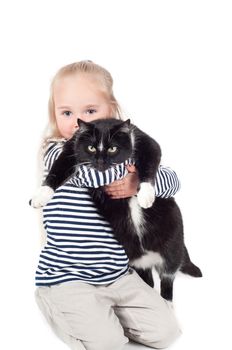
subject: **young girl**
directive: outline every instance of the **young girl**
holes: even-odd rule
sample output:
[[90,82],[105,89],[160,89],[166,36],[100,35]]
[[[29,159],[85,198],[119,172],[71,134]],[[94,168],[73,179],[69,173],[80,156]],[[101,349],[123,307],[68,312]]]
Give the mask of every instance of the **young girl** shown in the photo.
[[[117,242],[109,225],[97,211],[88,194],[88,175],[80,175],[76,175],[56,190],[54,196],[43,209],[44,225],[47,232],[47,242],[41,253],[36,275],[36,300],[41,310],[57,335],[73,349],[102,350],[119,350],[128,342],[128,338],[153,348],[165,348],[181,333],[171,307],[157,292],[146,284],[128,264],[128,259],[122,246]],[[77,119],[88,121],[110,117],[121,118],[121,111],[112,91],[113,79],[108,71],[90,61],[81,61],[61,68],[55,76],[51,85],[51,94],[49,102],[49,119],[50,133],[45,142],[46,147],[44,159],[45,163],[45,176],[60,153],[65,142],[78,128]],[[137,194],[138,180],[135,167],[125,165],[119,169],[115,168],[114,175],[104,188],[112,198],[125,198]],[[179,185],[177,177],[171,169],[160,167],[156,179],[156,196],[169,197],[177,192]],[[96,186],[103,185],[96,182]]]

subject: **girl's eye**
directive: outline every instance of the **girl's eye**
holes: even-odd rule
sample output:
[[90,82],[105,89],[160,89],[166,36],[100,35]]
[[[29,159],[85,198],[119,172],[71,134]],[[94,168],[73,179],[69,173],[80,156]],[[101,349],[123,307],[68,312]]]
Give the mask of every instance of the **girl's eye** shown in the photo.
[[64,111],[63,114],[64,115],[68,117],[72,115],[72,112],[70,111]]
[[88,147],[88,151],[92,153],[96,153],[96,148],[94,146],[90,145]]
[[118,148],[119,147],[114,146],[109,148],[108,148],[107,152],[111,154],[113,154],[117,152]]
[[96,109],[88,109],[87,112],[87,114],[92,114],[96,113]]

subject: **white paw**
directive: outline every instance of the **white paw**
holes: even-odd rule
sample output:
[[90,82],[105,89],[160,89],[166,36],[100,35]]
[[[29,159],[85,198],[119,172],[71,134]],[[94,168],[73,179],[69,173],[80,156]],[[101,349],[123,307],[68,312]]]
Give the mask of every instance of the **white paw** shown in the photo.
[[35,208],[39,208],[45,206],[48,202],[53,196],[54,192],[52,188],[48,186],[41,186],[36,193],[32,198],[30,202],[30,205]]
[[137,195],[138,202],[141,207],[145,209],[151,207],[154,202],[155,198],[155,192],[154,188],[151,184],[147,182],[144,182],[140,184],[140,189]]

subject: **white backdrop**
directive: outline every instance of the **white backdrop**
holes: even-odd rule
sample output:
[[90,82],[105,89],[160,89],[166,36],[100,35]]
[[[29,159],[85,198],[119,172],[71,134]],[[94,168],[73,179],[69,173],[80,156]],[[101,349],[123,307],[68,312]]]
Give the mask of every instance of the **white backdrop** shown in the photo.
[[[36,157],[41,135],[47,120],[47,102],[50,79],[60,66],[83,59],[90,59],[104,66],[112,73],[115,83],[115,93],[125,112],[139,127],[148,132],[161,144],[163,153],[163,164],[170,166],[177,172],[182,184],[182,189],[176,196],[184,217],[186,243],[192,258],[202,269],[205,278],[196,279],[180,275],[176,278],[174,304],[183,332],[182,336],[170,349],[226,349],[231,348],[231,250],[230,244],[231,226],[231,128],[228,121],[231,117],[232,49],[231,2],[222,0],[168,1],[137,0],[97,1],[83,0],[13,1],[1,2],[0,9],[0,85],[1,107],[0,113],[1,127],[1,255],[1,316],[4,323],[0,340],[1,348],[8,349],[65,349],[65,345],[54,336],[40,314],[34,301],[34,275],[41,246],[38,213],[28,206],[28,201],[36,186]],[[135,345],[130,345],[125,348],[142,348]]]

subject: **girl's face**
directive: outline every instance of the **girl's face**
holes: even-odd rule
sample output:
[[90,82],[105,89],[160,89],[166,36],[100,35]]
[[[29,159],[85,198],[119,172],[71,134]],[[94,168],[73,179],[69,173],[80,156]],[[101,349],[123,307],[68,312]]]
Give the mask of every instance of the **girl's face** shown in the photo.
[[68,139],[72,137],[74,133],[78,128],[77,120],[78,118],[84,121],[89,122],[97,119],[111,117],[112,115],[112,107],[106,93],[104,93],[100,81],[95,78],[83,73],[79,73],[66,76],[59,79],[55,83],[53,93],[55,113],[57,126],[62,137]]

